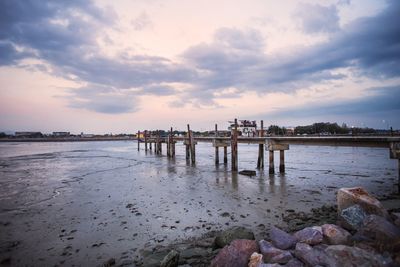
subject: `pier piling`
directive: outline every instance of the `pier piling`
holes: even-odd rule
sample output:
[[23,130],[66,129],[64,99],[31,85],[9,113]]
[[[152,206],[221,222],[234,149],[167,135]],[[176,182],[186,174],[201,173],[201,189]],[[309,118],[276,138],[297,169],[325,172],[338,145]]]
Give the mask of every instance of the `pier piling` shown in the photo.
[[279,171],[280,173],[284,173],[285,171],[284,155],[284,150],[280,150],[280,160]]
[[222,147],[224,148],[224,164],[226,165],[228,161],[227,152],[227,146]]
[[231,134],[231,167],[232,171],[237,171],[238,169],[238,159],[237,148],[238,144],[237,143],[238,139],[237,134],[237,119],[235,118],[234,124],[235,123],[233,132]]
[[144,136],[145,148],[146,153],[148,149],[147,138],[147,130],[145,130],[144,132]]
[[140,148],[140,131],[138,131],[137,136],[137,149],[139,152]]
[[274,174],[274,152],[273,150],[269,150],[269,172],[270,174]]
[[[257,163],[257,168],[260,169],[264,169],[264,144],[259,144],[258,158]],[[260,137],[264,137],[263,122],[263,120],[261,120],[261,128],[259,134]]]
[[[219,148],[216,144],[215,149],[215,164],[218,165],[219,163]],[[218,137],[218,131],[217,124],[215,124],[215,137]]]

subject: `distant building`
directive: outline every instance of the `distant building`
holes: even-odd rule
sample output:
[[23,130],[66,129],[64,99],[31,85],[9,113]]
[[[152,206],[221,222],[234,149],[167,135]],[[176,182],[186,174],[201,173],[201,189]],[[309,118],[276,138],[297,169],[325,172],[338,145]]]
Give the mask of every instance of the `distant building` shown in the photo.
[[57,137],[68,137],[70,136],[70,132],[54,132],[53,131],[52,136]]
[[43,134],[40,132],[15,132],[15,137],[22,138],[39,138],[43,137]]
[[[239,120],[238,123],[237,127],[242,136],[252,137],[257,135],[257,126],[256,121],[244,120]],[[227,128],[231,131],[233,130],[235,126],[234,122],[230,121],[231,124],[229,128]]]
[[90,138],[94,137],[94,134],[84,134],[83,131],[80,135],[80,137],[85,138]]

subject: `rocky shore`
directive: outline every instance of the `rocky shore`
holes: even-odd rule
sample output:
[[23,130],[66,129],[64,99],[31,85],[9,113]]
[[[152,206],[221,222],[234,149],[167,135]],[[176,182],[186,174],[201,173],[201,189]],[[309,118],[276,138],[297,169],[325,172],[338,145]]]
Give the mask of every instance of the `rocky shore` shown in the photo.
[[[338,191],[337,198],[337,206],[324,206],[318,209],[314,209],[308,214],[291,211],[283,219],[286,225],[277,227],[274,226],[266,230],[264,239],[256,240],[252,231],[243,227],[234,227],[221,232],[211,232],[202,237],[167,246],[159,246],[149,250],[141,250],[141,257],[125,265],[144,266],[180,267],[221,266],[242,267],[313,266],[400,266],[400,206],[396,206],[392,209],[386,210],[380,202],[361,188],[343,188]],[[105,266],[113,265],[112,259],[110,263],[106,261]]]

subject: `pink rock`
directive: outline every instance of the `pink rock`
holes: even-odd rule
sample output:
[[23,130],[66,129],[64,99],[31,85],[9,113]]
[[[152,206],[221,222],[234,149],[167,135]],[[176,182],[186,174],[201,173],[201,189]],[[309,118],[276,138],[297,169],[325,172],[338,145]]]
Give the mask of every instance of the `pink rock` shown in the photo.
[[212,261],[210,266],[215,267],[247,267],[249,259],[253,252],[258,252],[259,250],[256,240],[239,239],[232,241],[230,245],[224,247]]
[[259,246],[261,254],[263,255],[265,263],[266,262],[270,262],[272,258],[281,254],[285,252],[285,251],[274,247],[270,242],[264,240],[260,240],[259,242]]
[[285,250],[295,246],[297,240],[291,235],[280,229],[276,227],[272,227],[270,231],[270,238],[273,245],[277,248]]
[[368,214],[375,214],[386,218],[390,218],[388,213],[381,203],[364,189],[360,187],[355,187],[353,188],[343,188],[339,189],[337,196],[338,213],[340,214],[342,210],[347,208],[356,204],[360,205],[363,210]]
[[323,239],[323,236],[321,227],[307,227],[303,229],[294,233],[294,236],[298,241],[299,242],[305,243],[311,245],[315,245],[321,243]]
[[263,255],[256,252],[254,252],[251,256],[249,262],[248,267],[260,267],[260,266],[263,262]]
[[336,225],[332,224],[326,224],[322,225],[322,231],[324,239],[328,244],[333,245],[343,244],[347,244],[349,239],[352,236],[349,232],[342,228]]

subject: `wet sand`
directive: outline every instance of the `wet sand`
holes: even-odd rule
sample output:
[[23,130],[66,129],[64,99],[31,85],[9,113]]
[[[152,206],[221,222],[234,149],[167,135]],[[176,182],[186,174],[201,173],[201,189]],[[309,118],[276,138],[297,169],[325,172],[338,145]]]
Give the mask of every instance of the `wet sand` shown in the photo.
[[[177,158],[173,160],[137,149],[136,142],[113,142],[61,143],[9,143],[0,145],[0,262],[14,266],[52,266],[56,265],[97,266],[114,257],[117,264],[131,264],[141,249],[149,249],[157,245],[165,245],[233,226],[244,226],[253,230],[257,237],[263,237],[270,225],[287,226],[287,216],[294,212],[310,212],[312,208],[335,204],[335,193],[339,187],[362,186],[379,198],[387,198],[397,190],[397,162],[389,159],[388,149],[370,148],[349,148],[292,146],[286,154],[286,173],[271,175],[266,172],[258,172],[254,178],[230,173],[230,164],[215,166],[213,159],[214,151],[210,144],[199,144],[197,148],[197,162],[195,167],[185,162],[183,145],[177,145]],[[257,146],[239,145],[239,169],[255,169],[257,158]]]

